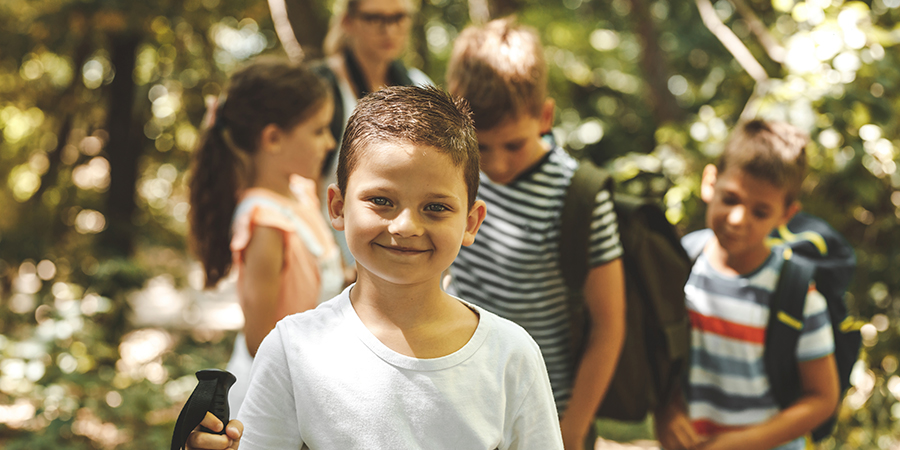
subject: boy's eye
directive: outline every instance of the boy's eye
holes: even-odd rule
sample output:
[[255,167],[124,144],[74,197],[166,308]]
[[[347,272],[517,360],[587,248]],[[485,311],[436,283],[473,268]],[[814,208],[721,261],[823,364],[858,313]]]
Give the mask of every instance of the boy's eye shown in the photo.
[[505,145],[506,150],[512,152],[516,152],[522,149],[525,145],[524,141],[520,142],[521,141],[517,141],[515,142],[509,143]]
[[732,196],[725,196],[723,199],[723,203],[727,204],[728,205],[734,205],[738,204],[738,200],[736,197]]
[[376,197],[369,200],[372,203],[378,206],[391,206],[391,202],[387,199],[383,197]]
[[446,205],[435,203],[433,204],[429,204],[425,209],[430,212],[441,212],[448,211],[449,209]]
[[760,210],[753,210],[753,215],[759,219],[766,219],[770,216],[768,211]]

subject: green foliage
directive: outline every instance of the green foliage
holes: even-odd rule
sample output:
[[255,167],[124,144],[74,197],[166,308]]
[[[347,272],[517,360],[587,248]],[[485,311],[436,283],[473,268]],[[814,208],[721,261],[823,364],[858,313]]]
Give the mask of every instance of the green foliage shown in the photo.
[[[130,298],[157,276],[169,277],[176,288],[187,288],[192,268],[185,242],[187,211],[186,172],[205,109],[205,97],[218,95],[228,73],[245,59],[262,52],[280,52],[265,2],[242,0],[201,0],[142,2],[111,0],[10,0],[0,4],[0,193],[0,444],[4,448],[158,448],[166,446],[178,410],[195,383],[194,370],[224,365],[230,346],[229,334],[135,325]],[[853,312],[865,322],[865,347],[835,435],[823,448],[888,448],[898,445],[900,308],[900,236],[895,231],[900,220],[900,127],[895,118],[900,106],[899,0],[719,0],[713,3],[716,14],[745,45],[771,78],[758,84],[702,22],[695,2],[660,0],[518,0],[518,19],[540,31],[550,66],[550,91],[557,104],[556,137],[576,154],[608,165],[626,190],[659,195],[671,220],[685,231],[702,227],[704,208],[698,197],[699,170],[717,156],[728,130],[742,114],[789,120],[810,132],[810,177],[804,185],[803,208],[823,217],[846,236],[857,250],[859,268],[847,299]],[[130,76],[136,90],[132,125],[138,155],[136,211],[128,225],[137,231],[135,253],[127,258],[108,259],[98,238],[110,227],[107,202],[112,176],[108,120],[112,81]],[[442,84],[452,41],[469,22],[469,1],[423,0],[407,59]],[[137,39],[135,71],[123,74],[114,66],[115,45],[128,37]],[[747,4],[786,56],[781,63],[753,32],[754,19],[739,12],[737,4]],[[325,12],[332,2],[319,0],[311,3]],[[676,114],[663,111],[674,103]]]

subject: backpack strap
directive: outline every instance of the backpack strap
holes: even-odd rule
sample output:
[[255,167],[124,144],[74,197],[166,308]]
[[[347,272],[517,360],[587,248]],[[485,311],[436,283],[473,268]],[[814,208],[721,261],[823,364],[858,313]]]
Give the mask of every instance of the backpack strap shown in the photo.
[[800,383],[797,365],[796,351],[803,325],[805,302],[810,283],[813,279],[815,272],[815,266],[801,258],[793,258],[790,248],[784,248],[784,262],[776,289],[772,296],[769,319],[766,334],[764,357],[764,362],[773,397],[781,409],[786,408],[796,401],[800,393]]
[[[236,380],[235,376],[229,372],[215,369],[197,371],[196,375],[199,381],[180,413],[174,429],[171,445],[171,450],[179,450],[183,449],[190,434],[202,421],[208,411],[217,416],[223,424],[227,425],[230,413],[227,398],[229,389]],[[214,432],[203,427],[203,431],[215,434],[225,434],[224,425],[221,432]]]
[[606,189],[612,194],[612,179],[607,171],[597,166],[589,160],[582,160],[574,173],[570,184],[566,192],[561,216],[560,237],[560,264],[563,277],[570,292],[576,292],[582,290],[588,271],[589,242],[593,212],[595,208],[596,198],[601,190]]

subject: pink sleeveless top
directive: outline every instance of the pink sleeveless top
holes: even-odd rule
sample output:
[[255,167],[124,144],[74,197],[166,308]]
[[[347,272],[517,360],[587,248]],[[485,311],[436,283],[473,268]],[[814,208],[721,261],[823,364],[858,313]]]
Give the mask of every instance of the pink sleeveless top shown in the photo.
[[233,235],[231,243],[234,269],[238,271],[238,284],[243,276],[243,253],[249,242],[256,226],[264,226],[283,232],[284,250],[284,261],[281,273],[281,286],[277,311],[280,318],[316,307],[319,303],[338,294],[343,286],[343,273],[340,262],[340,254],[330,229],[322,216],[319,202],[315,194],[315,184],[309,180],[303,179],[292,186],[298,201],[294,202],[270,190],[262,188],[251,188],[244,192],[238,205],[233,222]]

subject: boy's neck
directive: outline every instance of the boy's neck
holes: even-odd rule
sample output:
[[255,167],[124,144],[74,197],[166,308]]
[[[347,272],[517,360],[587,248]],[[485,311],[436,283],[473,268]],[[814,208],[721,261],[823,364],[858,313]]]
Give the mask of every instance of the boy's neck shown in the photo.
[[439,277],[432,282],[410,285],[397,285],[372,277],[363,269],[350,293],[351,304],[366,328],[391,350],[404,355],[424,359],[446,356],[462,348],[473,335],[479,320],[476,313],[441,289]]
[[737,276],[751,273],[760,267],[768,258],[771,253],[771,249],[764,243],[742,252],[738,253],[730,252],[722,246],[714,235],[703,249],[707,259],[713,268],[724,275]]

